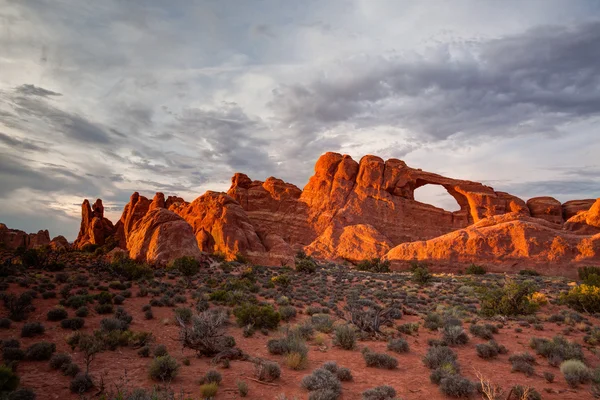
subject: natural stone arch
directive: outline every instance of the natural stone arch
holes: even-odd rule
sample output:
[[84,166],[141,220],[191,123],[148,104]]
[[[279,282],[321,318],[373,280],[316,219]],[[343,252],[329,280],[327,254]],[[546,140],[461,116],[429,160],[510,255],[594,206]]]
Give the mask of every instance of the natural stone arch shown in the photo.
[[448,212],[455,212],[463,210],[463,206],[459,203],[457,199],[460,195],[453,196],[447,188],[442,185],[428,183],[417,187],[413,192],[414,200],[424,204],[427,204],[444,210]]

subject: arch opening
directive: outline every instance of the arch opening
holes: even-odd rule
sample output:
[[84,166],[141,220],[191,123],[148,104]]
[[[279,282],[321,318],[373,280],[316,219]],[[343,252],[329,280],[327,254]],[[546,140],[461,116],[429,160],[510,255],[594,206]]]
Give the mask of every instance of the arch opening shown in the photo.
[[414,200],[437,207],[449,212],[461,211],[461,206],[453,196],[448,192],[446,188],[438,184],[427,184],[418,187],[414,191]]

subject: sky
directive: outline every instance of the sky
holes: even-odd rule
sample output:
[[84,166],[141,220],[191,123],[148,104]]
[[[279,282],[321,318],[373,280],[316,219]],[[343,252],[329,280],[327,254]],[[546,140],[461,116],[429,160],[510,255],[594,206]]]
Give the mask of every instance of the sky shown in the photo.
[[[228,190],[233,172],[242,172],[259,181],[273,175],[302,188],[313,173],[314,163],[323,152],[336,151],[357,159],[366,154],[405,160],[410,166],[456,178],[479,181],[525,199],[549,195],[562,200],[600,197],[600,3],[596,1],[481,1],[321,0],[294,1],[246,0],[167,1],[149,0],[0,0],[0,223],[30,232],[44,229],[73,241],[78,233],[82,199],[103,198],[107,216],[115,223],[133,191],[152,197],[156,191],[183,196],[188,202],[209,190]],[[454,201],[438,187],[428,186],[417,191],[417,198],[452,210]]]

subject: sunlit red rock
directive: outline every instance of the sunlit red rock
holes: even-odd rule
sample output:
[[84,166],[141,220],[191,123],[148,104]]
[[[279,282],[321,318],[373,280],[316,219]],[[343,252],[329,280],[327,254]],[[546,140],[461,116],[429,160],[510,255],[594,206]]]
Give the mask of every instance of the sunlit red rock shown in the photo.
[[553,197],[537,197],[529,199],[526,203],[532,216],[536,218],[540,218],[559,225],[563,223],[563,211],[561,203]]
[[197,245],[195,236],[191,226],[177,214],[164,208],[159,207],[151,210],[134,224],[133,228],[128,235],[128,248],[130,258],[140,261],[144,261],[156,264],[166,264],[174,259],[186,256],[194,257],[200,261],[203,257]]
[[64,236],[60,235],[51,240],[49,244],[50,244],[50,248],[55,251],[64,251],[70,249],[70,244]]
[[115,228],[110,220],[104,217],[104,208],[101,199],[97,199],[92,207],[87,199],[82,203],[82,217],[79,234],[73,245],[76,248],[80,249],[87,245],[96,245],[101,246],[105,244],[106,239],[115,233]]
[[600,199],[597,199],[587,211],[582,211],[568,219],[565,224],[565,229],[574,232],[581,234],[593,234],[600,233]]

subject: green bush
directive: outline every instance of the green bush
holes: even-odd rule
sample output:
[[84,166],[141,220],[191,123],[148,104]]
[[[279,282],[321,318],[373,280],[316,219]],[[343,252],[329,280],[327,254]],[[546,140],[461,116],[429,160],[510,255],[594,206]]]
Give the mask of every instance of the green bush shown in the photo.
[[53,369],[62,369],[65,364],[69,364],[72,363],[72,359],[70,355],[66,353],[60,353],[58,354],[54,354],[51,358],[49,362],[50,367]]
[[561,302],[574,309],[581,312],[596,313],[600,312],[600,287],[583,283],[572,288],[569,292],[561,294],[560,299]]
[[91,378],[88,374],[82,373],[78,373],[72,380],[70,384],[70,389],[72,393],[78,394],[82,394],[90,390],[93,386],[93,382]]
[[60,307],[55,307],[57,308],[52,309],[47,312],[47,319],[50,321],[60,321],[68,317],[68,313],[64,308]]
[[496,315],[503,315],[508,316],[532,314],[539,308],[538,304],[532,301],[530,297],[536,290],[534,285],[529,282],[520,283],[515,281],[507,280],[502,288],[492,289],[491,290],[485,289],[480,293],[481,311],[482,314],[489,317]]
[[535,364],[535,358],[531,354],[527,353],[523,353],[519,354],[514,354],[509,357],[509,361],[512,366],[511,372],[522,372],[531,377],[534,373],[534,369],[533,365]]
[[551,340],[543,338],[531,338],[529,343],[531,348],[535,350],[537,354],[541,355],[547,358],[550,365],[554,366],[558,366],[564,361],[574,359],[584,361],[584,355],[581,346],[574,342],[570,342],[561,336],[556,336]]
[[393,369],[397,368],[398,364],[398,360],[390,355],[383,353],[376,353],[366,349],[363,353],[363,357],[366,363],[366,367],[373,367],[387,369]]
[[255,364],[255,374],[258,380],[262,382],[271,382],[277,379],[281,376],[281,370],[278,363],[269,361],[262,361]]
[[450,375],[440,380],[440,391],[445,395],[451,397],[459,398],[464,397],[468,397],[474,393],[476,389],[476,385],[468,379],[463,377],[459,375]]
[[0,393],[5,392],[9,392],[14,390],[19,386],[20,379],[16,373],[9,367],[3,364],[0,367]]
[[193,311],[190,308],[186,307],[179,307],[174,309],[174,312],[177,319],[183,321],[181,322],[187,323],[191,321],[193,315]]
[[21,330],[21,337],[32,337],[37,335],[41,335],[45,332],[45,328],[44,327],[41,323],[37,322],[35,322],[25,323]]
[[295,269],[297,272],[304,273],[314,273],[316,270],[317,266],[315,262],[310,258],[306,257],[308,258],[304,258],[300,259],[296,258],[295,263]]
[[278,310],[280,314],[283,321],[289,321],[295,317],[296,317],[297,312],[295,307],[294,306],[290,306],[284,305],[286,306],[280,306]]
[[178,372],[179,366],[174,358],[169,355],[166,355],[155,358],[151,363],[149,373],[150,377],[155,380],[165,381],[169,381],[173,379],[177,376]]
[[271,305],[260,305],[245,303],[233,309],[233,313],[237,320],[238,325],[243,327],[244,326],[250,325],[257,329],[265,328],[268,329],[276,329],[280,321],[281,317],[279,313],[275,311]]
[[560,364],[560,370],[568,384],[572,387],[576,387],[580,384],[585,384],[591,380],[591,373],[587,366],[580,360],[573,359],[571,360],[566,360]]
[[540,276],[540,275],[537,271],[533,270],[525,269],[519,271],[519,275],[526,276]]
[[578,273],[579,279],[583,281],[586,284],[594,286],[599,286],[598,283],[600,283],[600,267],[587,266],[585,267],[578,268]]
[[66,319],[61,321],[61,327],[64,329],[78,330],[84,327],[85,321],[83,318],[75,317],[76,318]]
[[314,370],[311,374],[304,377],[301,382],[301,386],[305,389],[312,392],[318,391],[322,391],[327,390],[337,394],[337,398],[341,393],[341,384],[338,378],[335,374],[328,370],[324,368],[319,368]]
[[203,383],[215,383],[218,385],[220,384],[222,380],[222,376],[218,371],[214,370],[208,370],[202,380]]
[[47,342],[46,341],[33,344],[25,350],[25,359],[32,361],[45,361],[51,359],[52,355],[56,350],[56,344]]
[[245,397],[248,395],[249,389],[248,385],[245,381],[237,380],[236,382],[236,386],[238,390],[240,397]]
[[342,348],[346,350],[353,350],[356,346],[356,338],[355,329],[351,325],[347,324],[343,324],[336,327],[334,331],[333,344]]
[[187,278],[191,278],[200,272],[201,265],[200,262],[193,257],[189,256],[185,256],[176,259],[172,261],[169,267],[176,270],[180,272],[180,274]]
[[469,341],[469,337],[461,326],[457,325],[446,325],[443,330],[443,341],[450,345],[461,345],[465,344]]
[[373,258],[371,259],[363,260],[357,265],[357,269],[361,271],[366,271],[378,273],[385,273],[390,272],[390,261],[388,260],[383,261],[379,258]]
[[362,393],[362,400],[392,400],[396,398],[396,390],[392,387],[387,385],[383,385],[367,390]]
[[474,275],[482,275],[486,274],[486,271],[484,267],[478,265],[472,264],[466,269],[465,273],[467,274]]
[[109,272],[128,281],[135,281],[143,279],[151,279],[154,275],[153,269],[146,264],[136,262],[124,254],[123,256],[114,257],[113,262],[109,266]]
[[409,351],[409,345],[407,341],[403,338],[398,338],[394,339],[391,339],[388,343],[387,348],[388,350],[393,351],[397,353],[405,353]]
[[422,285],[424,285],[428,283],[432,278],[432,277],[427,267],[423,266],[424,267],[419,267],[415,268],[412,272],[412,280],[416,283]]
[[430,369],[436,369],[446,364],[454,365],[456,364],[457,356],[455,352],[451,349],[445,346],[435,346],[429,348],[426,354],[423,359],[424,364]]
[[333,329],[333,320],[329,315],[320,313],[318,314],[313,314],[311,317],[311,322],[314,327],[314,329],[320,332],[326,333],[330,333]]
[[199,391],[200,389],[201,398],[206,399],[211,399],[215,397],[218,391],[218,387],[219,387],[217,383],[211,382],[213,383],[206,383],[201,385]]
[[486,324],[482,325],[474,324],[470,326],[469,330],[471,334],[480,338],[488,340],[493,338],[493,334],[498,333],[498,328],[491,324]]
[[504,346],[499,344],[492,340],[487,343],[481,344],[476,344],[476,349],[477,355],[481,358],[485,359],[489,359],[494,358],[498,356],[498,354],[504,354],[508,351]]

